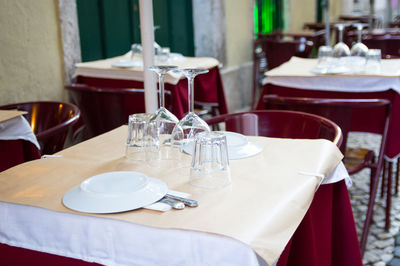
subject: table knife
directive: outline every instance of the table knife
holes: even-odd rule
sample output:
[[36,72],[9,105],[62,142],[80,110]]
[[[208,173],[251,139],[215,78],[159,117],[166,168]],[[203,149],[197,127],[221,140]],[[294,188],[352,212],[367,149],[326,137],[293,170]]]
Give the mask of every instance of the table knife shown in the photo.
[[173,208],[176,209],[181,210],[185,208],[185,205],[181,202],[176,200],[170,199],[166,197],[163,197],[162,199],[157,202],[161,202],[169,205]]
[[170,194],[166,194],[165,197],[182,202],[184,203],[184,205],[191,207],[196,207],[198,206],[198,202],[195,200],[185,198],[177,196]]

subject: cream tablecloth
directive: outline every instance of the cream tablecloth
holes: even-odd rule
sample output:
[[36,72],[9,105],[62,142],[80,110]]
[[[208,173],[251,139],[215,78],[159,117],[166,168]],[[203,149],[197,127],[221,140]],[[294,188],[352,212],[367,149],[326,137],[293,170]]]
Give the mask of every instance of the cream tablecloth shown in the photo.
[[[343,156],[334,144],[326,140],[304,140],[255,137],[249,139],[263,145],[263,151],[258,155],[244,159],[231,161],[232,185],[220,190],[205,190],[188,185],[188,175],[178,175],[174,169],[156,169],[124,159],[124,146],[127,130],[126,125],[114,130],[60,152],[61,158],[47,158],[26,163],[0,173],[0,243],[107,264],[172,265],[202,265],[206,263],[213,265],[259,265],[254,250],[270,265],[275,262],[299,224],[311,203],[322,176],[328,176],[341,160]],[[188,192],[201,206],[180,211],[159,212],[143,209],[111,215],[93,215],[78,213],[63,206],[61,201],[64,194],[87,178],[96,174],[118,170],[135,170],[165,181],[170,189]]]
[[263,82],[264,85],[268,83],[280,86],[291,87],[300,89],[347,92],[371,92],[384,91],[392,89],[400,93],[400,59],[392,59],[382,60],[381,71],[379,75],[350,74],[330,75],[318,75],[311,72],[311,71],[317,64],[317,59],[308,59],[296,57],[292,57],[289,61],[284,63],[280,66],[265,73],[266,77]]
[[[99,60],[83,63],[76,63],[76,69],[75,76],[87,76],[101,78],[130,80],[143,81],[144,79],[143,70],[143,66],[129,68],[113,67],[114,64],[122,60],[125,61],[130,60],[131,57],[130,52],[124,55],[103,60]],[[172,65],[177,66],[180,68],[195,68],[210,69],[219,65],[219,61],[213,58],[207,57],[174,57],[166,62],[155,61],[155,65]],[[168,73],[165,77],[165,82],[175,85],[184,77],[180,74]],[[135,57],[134,60],[138,65],[142,64],[141,57]]]

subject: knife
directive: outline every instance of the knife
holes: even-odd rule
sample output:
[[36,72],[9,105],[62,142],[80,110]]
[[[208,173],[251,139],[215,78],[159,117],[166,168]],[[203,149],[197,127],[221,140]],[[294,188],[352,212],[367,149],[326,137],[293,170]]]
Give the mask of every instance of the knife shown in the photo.
[[195,200],[188,199],[181,197],[170,194],[166,194],[165,197],[182,202],[184,203],[184,205],[191,207],[196,207],[198,206],[198,202]]

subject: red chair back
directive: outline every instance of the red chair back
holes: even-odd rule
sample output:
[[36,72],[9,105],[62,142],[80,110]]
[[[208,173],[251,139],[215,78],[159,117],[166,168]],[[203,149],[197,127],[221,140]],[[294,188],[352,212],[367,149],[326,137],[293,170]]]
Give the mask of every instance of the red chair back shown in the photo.
[[29,102],[19,103],[2,106],[0,106],[0,109],[6,109],[10,110],[13,109],[22,110],[28,112],[24,116],[30,124],[33,131],[41,147],[41,154],[52,154],[63,149],[69,130],[78,120],[80,116],[80,111],[78,107],[73,104],[61,102],[40,101],[38,102]]
[[225,123],[225,130],[252,136],[262,136],[284,138],[311,139],[327,139],[333,142],[338,146],[342,143],[342,134],[340,128],[333,122],[325,118],[316,115],[300,112],[276,110],[262,110],[260,111],[255,111],[229,114],[218,116],[205,121],[210,125]]
[[[263,99],[266,104],[266,109],[272,109],[287,110],[307,112],[325,117],[335,122],[341,128],[343,135],[343,141],[341,148],[342,153],[345,154],[348,134],[350,130],[352,114],[354,108],[368,108],[384,106],[385,108],[390,107],[390,101],[383,99],[338,99],[316,98],[292,97],[283,97],[275,95],[265,95]],[[382,119],[381,124],[382,133],[383,132],[390,114],[390,109],[386,113],[386,119]]]
[[371,37],[364,39],[363,38],[363,42],[368,48],[373,49],[379,49],[381,50],[382,58],[389,58],[393,57],[395,58],[400,57],[400,36],[382,36],[372,37],[371,35]]
[[267,61],[267,67],[269,70],[276,67],[289,60],[293,56],[303,57],[306,58],[311,57],[313,45],[312,41],[290,40],[278,40],[263,38],[254,40],[254,46],[256,49],[259,45],[264,53],[265,53]]
[[[128,116],[135,113],[145,113],[144,89],[122,88],[102,88],[90,86],[83,84],[68,84],[64,86],[71,94],[73,100],[79,107],[81,109],[83,121],[86,127],[85,138],[90,138],[101,134],[128,123]],[[165,101],[167,109],[171,110],[171,95],[170,91],[165,91]]]

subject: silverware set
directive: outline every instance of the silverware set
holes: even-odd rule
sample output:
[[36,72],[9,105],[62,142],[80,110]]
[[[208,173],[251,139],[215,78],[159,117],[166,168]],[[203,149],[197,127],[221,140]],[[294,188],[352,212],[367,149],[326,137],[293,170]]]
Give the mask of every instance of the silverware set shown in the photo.
[[179,210],[181,210],[185,208],[185,206],[192,207],[196,207],[198,206],[198,202],[196,200],[188,199],[181,197],[175,196],[170,194],[166,194],[159,202],[161,202],[169,205],[173,208]]

